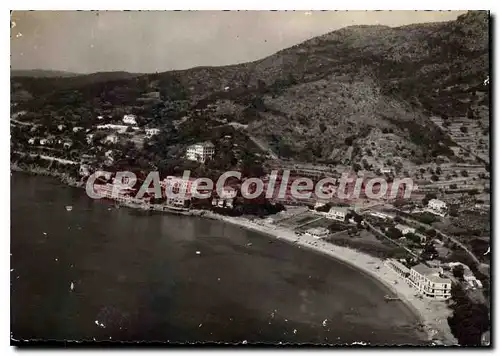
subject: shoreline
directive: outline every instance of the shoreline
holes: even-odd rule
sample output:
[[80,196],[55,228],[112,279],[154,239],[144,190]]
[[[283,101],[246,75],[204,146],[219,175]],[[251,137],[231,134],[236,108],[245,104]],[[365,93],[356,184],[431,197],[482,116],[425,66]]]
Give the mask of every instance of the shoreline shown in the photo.
[[347,265],[373,279],[399,298],[402,303],[416,316],[422,326],[422,330],[417,331],[426,335],[428,341],[447,346],[457,345],[456,339],[450,331],[447,318],[451,313],[444,301],[433,301],[415,297],[417,291],[403,281],[397,274],[384,264],[383,260],[346,247],[336,245],[305,235],[297,236],[292,230],[274,225],[267,224],[263,219],[257,223],[241,217],[230,217],[211,212],[207,212],[200,217],[203,217],[231,224],[290,243],[300,248],[304,247],[332,258],[339,262]]
[[[195,216],[220,221],[268,236],[268,237],[285,241],[299,248],[304,247],[333,259],[340,263],[345,264],[359,272],[364,274],[371,278],[398,297],[403,304],[414,314],[419,321],[422,328],[416,331],[427,336],[427,341],[432,341],[437,344],[446,346],[457,345],[457,341],[451,332],[446,318],[452,313],[443,301],[431,301],[427,299],[420,299],[415,296],[417,291],[403,281],[397,274],[384,264],[383,260],[358,251],[354,249],[337,245],[305,235],[297,236],[293,230],[268,223],[263,219],[250,220],[247,218],[226,216],[206,210],[193,210],[183,211],[161,211],[172,215]],[[75,179],[69,179],[64,173],[54,172],[48,169],[24,169],[11,163],[11,171],[37,175],[51,176],[58,179],[65,184],[77,188],[83,188]],[[120,205],[135,210],[141,210],[137,207]]]

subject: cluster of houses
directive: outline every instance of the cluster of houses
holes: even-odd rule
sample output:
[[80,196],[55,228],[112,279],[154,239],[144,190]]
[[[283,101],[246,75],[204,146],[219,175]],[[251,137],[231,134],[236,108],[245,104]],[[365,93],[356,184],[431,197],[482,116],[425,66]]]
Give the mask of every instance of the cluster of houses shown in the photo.
[[[100,142],[115,144],[119,142],[119,138],[118,134],[123,134],[130,130],[134,132],[141,131],[141,128],[137,126],[137,116],[130,114],[125,114],[122,119],[123,124],[102,124],[95,127],[96,130],[105,130],[111,132]],[[50,145],[59,145],[66,149],[72,148],[73,144],[72,140],[68,139],[57,139],[52,136],[48,137],[32,137],[28,139],[28,144],[33,145],[49,146]],[[151,138],[160,133],[160,129],[156,128],[144,128],[145,138]],[[94,133],[91,133],[92,129],[87,129],[86,141],[89,145],[93,143]],[[84,130],[84,127],[78,126],[74,126],[71,131],[74,133]],[[58,131],[63,131],[66,129],[66,125],[60,123],[57,127]],[[100,116],[97,118],[101,119],[104,117]]]
[[[192,198],[192,188],[196,178],[188,178],[173,176],[168,176],[160,182],[162,192],[162,197],[166,199],[163,205],[176,208],[187,208]],[[123,203],[128,203],[146,205],[150,205],[153,196],[146,193],[142,199],[135,199],[137,189],[131,188],[124,182],[120,182],[113,179],[112,183],[106,182],[107,183],[94,184],[94,189],[96,193],[103,197]],[[230,187],[224,187],[221,193],[213,197],[212,204],[214,206],[228,208],[232,208],[237,194],[236,190]],[[197,191],[201,194],[210,192],[202,187],[197,187]],[[84,175],[88,173],[88,168],[81,167],[80,174]],[[108,176],[107,181],[111,180]]]

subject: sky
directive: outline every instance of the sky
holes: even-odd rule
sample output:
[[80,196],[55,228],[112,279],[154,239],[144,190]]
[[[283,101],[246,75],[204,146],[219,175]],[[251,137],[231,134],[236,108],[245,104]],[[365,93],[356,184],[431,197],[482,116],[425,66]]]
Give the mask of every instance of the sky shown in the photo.
[[344,27],[354,25],[376,25],[399,26],[412,23],[450,21],[467,11],[236,11],[43,11],[14,11],[11,15],[11,69],[39,69],[89,73],[103,71],[125,71],[137,73],[161,72],[171,70],[185,69],[198,66],[218,66],[246,62],[260,59],[313,37]]

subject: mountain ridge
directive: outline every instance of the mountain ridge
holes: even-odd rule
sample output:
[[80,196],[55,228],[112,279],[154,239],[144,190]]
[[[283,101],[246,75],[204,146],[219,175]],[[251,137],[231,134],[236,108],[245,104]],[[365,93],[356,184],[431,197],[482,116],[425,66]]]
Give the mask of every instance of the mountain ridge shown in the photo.
[[[383,26],[350,26],[315,37],[257,61],[220,67],[201,67],[160,73],[100,76],[99,74],[66,78],[47,78],[38,83],[28,78],[14,78],[13,90],[24,88],[36,98],[22,104],[30,108],[42,109],[48,106],[60,114],[62,104],[69,105],[66,96],[71,96],[75,109],[89,113],[117,105],[143,116],[152,117],[150,123],[162,127],[181,117],[188,116],[185,126],[198,125],[208,130],[222,119],[248,124],[248,132],[267,143],[282,157],[304,161],[316,160],[343,161],[335,152],[343,152],[352,147],[351,161],[363,158],[367,147],[358,147],[368,136],[380,140],[390,140],[382,131],[390,131],[397,137],[393,147],[388,146],[388,153],[403,159],[427,160],[440,155],[453,156],[449,148],[451,142],[430,120],[431,116],[461,117],[472,111],[489,112],[489,88],[481,85],[489,73],[489,12],[479,11],[461,15],[454,21],[393,27]],[[160,92],[160,103],[145,104],[140,98],[149,91]],[[186,136],[169,131],[159,137],[165,145]]]

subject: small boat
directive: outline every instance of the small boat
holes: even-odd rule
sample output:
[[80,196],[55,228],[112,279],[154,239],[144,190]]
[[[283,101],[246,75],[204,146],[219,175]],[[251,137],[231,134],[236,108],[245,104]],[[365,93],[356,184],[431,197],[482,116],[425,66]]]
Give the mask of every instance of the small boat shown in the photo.
[[387,301],[393,301],[400,300],[400,298],[398,297],[393,297],[386,295],[385,294],[384,299]]
[[73,207],[69,205],[67,206],[66,207],[67,212],[68,211],[72,211]]

